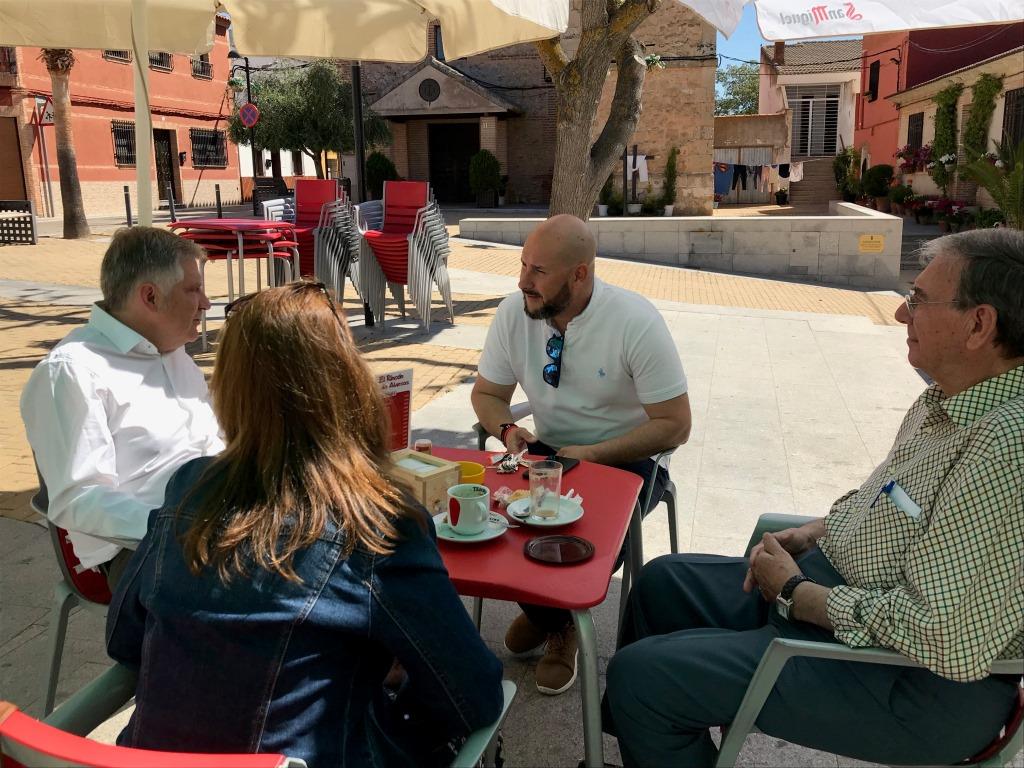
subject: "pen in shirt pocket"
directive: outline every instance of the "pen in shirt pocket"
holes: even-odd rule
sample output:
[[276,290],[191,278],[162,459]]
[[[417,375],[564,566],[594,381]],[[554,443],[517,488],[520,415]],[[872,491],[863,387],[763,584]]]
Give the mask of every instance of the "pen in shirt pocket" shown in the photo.
[[897,483],[895,479],[891,479],[883,485],[878,495],[872,505],[873,506],[881,495],[885,494],[895,506],[914,520],[919,518],[922,511],[920,506],[914,502],[902,487]]

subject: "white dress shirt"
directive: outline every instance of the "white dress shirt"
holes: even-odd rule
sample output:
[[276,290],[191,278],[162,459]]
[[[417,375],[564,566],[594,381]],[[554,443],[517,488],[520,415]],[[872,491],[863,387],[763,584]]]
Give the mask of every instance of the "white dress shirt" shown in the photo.
[[142,540],[151,510],[162,505],[166,483],[177,468],[195,457],[219,453],[224,448],[203,375],[183,347],[161,355],[153,344],[94,304],[88,324],[71,332],[35,368],[21,396],[21,412],[28,438],[49,493],[48,519],[68,531],[76,555],[86,569],[111,560],[121,548],[103,539]]

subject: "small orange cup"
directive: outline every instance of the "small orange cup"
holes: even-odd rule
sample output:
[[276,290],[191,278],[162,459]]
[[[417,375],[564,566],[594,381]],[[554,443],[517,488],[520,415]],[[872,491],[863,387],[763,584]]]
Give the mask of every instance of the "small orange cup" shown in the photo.
[[466,461],[459,461],[460,469],[460,478],[462,483],[484,484],[485,472],[484,466],[476,462]]

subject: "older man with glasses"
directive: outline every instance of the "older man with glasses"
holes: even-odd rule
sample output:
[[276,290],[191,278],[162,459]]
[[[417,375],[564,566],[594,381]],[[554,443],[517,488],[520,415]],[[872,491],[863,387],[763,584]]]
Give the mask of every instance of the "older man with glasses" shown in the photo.
[[732,721],[765,649],[774,637],[890,648],[918,663],[921,667],[880,666],[800,658],[785,666],[756,723],[760,731],[795,743],[876,763],[951,765],[981,751],[1004,724],[1016,698],[1018,677],[989,675],[992,661],[1024,655],[1024,233],[996,228],[953,235],[930,242],[923,251],[930,262],[895,315],[907,327],[908,361],[935,381],[911,407],[885,460],[859,488],[837,499],[826,516],[801,527],[766,535],[747,560],[706,555],[670,555],[648,563],[630,594],[619,649],[608,667],[605,729],[617,735],[625,766],[669,765],[712,766],[716,750],[707,729]]
[[[661,315],[645,297],[595,279],[596,242],[585,223],[574,217],[560,214],[537,226],[523,247],[518,292],[502,300],[488,334],[471,399],[479,422],[513,453],[527,447],[532,454],[551,454],[615,466],[639,475],[644,481],[641,499],[653,482],[652,504],[659,503],[668,473],[649,457],[687,441],[691,419],[686,380],[676,347]],[[504,641],[511,653],[526,655],[546,645],[535,674],[538,691],[551,695],[566,692],[576,678],[577,641],[568,611],[523,605],[524,613],[511,624]],[[537,436],[513,422],[509,404],[517,385],[522,387],[533,410]]]

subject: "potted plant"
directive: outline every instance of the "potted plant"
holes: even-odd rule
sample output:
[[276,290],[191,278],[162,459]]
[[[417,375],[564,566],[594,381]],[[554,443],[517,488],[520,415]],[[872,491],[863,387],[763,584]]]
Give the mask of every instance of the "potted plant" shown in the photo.
[[860,189],[860,181],[857,176],[860,163],[860,152],[853,148],[846,148],[834,158],[832,167],[837,189],[843,202],[856,202]]
[[366,183],[371,199],[382,199],[384,182],[398,180],[399,176],[393,162],[386,156],[376,150],[367,157],[365,166],[366,172]]
[[1007,225],[1017,228],[1024,228],[1024,149],[1024,140],[1015,147],[1008,142],[996,143],[996,161],[983,158],[966,165],[962,170],[963,175],[970,180],[976,182],[988,192],[1004,216]]
[[664,207],[664,216],[673,216],[674,206],[676,198],[677,162],[679,151],[677,147],[673,146],[670,151],[665,165],[663,187],[661,200]]
[[954,153],[947,153],[938,158],[938,163],[942,165],[947,173],[951,173],[955,169],[957,162],[957,155]]
[[869,197],[874,198],[876,209],[882,212],[889,212],[889,188],[893,180],[894,171],[892,165],[880,164],[870,168],[864,173],[863,182],[864,194]]
[[959,212],[963,205],[947,197],[942,197],[934,201],[933,210],[938,223],[939,232],[947,233],[953,231],[954,227],[959,224]]
[[724,196],[720,193],[714,193],[713,206],[714,210],[718,208]]
[[498,198],[498,206],[500,207],[506,205],[506,195],[508,183],[508,175],[501,175],[499,179],[499,184],[497,192]]
[[478,208],[495,207],[497,194],[501,184],[500,163],[490,150],[482,149],[470,159],[469,174],[470,189],[476,197]]
[[890,189],[888,195],[891,209],[893,214],[902,216],[907,212],[906,205],[907,201],[914,196],[913,190],[910,186],[903,184],[898,184]]
[[600,191],[597,204],[599,217],[605,217],[609,215],[609,205],[613,196],[613,178],[610,174]]
[[788,201],[788,188],[783,188],[776,191],[774,195],[775,197],[776,204],[780,206],[786,205]]

